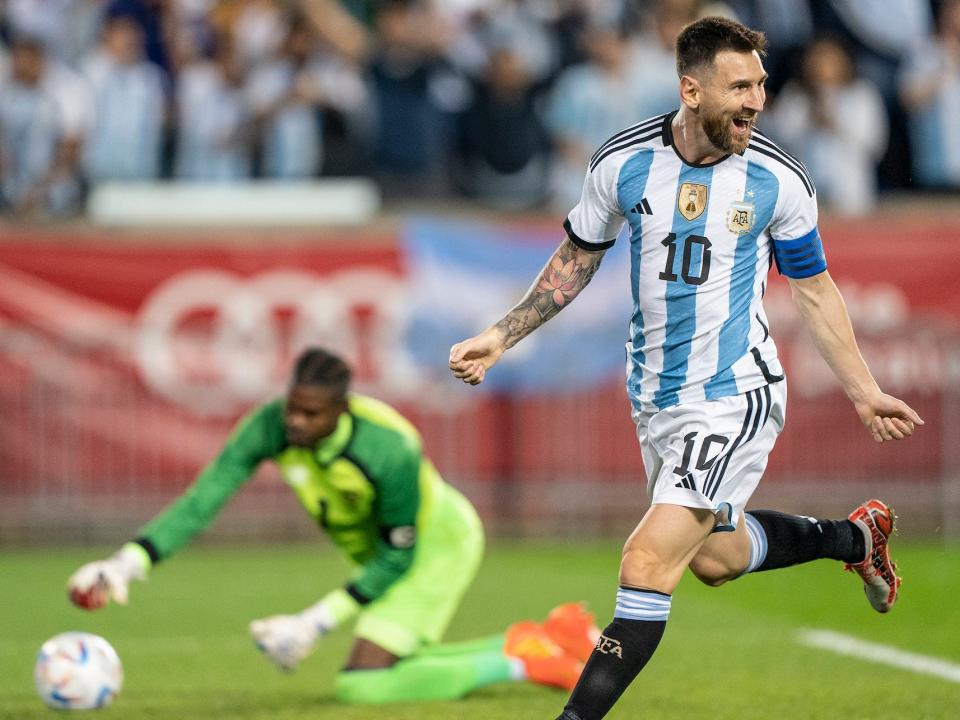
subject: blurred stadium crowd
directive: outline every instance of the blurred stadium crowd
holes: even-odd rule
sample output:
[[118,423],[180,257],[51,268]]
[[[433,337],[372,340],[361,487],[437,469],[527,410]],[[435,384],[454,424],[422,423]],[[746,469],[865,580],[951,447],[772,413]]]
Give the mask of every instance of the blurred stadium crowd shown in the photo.
[[822,207],[831,212],[855,215],[870,212],[882,190],[960,190],[960,0],[484,0],[5,0],[0,21],[0,181],[4,214],[21,218],[70,216],[82,212],[84,194],[94,183],[177,179],[226,183],[254,178],[298,180],[322,176],[368,176],[391,198],[466,198],[499,209],[568,209],[577,199],[587,157],[611,134],[642,119],[674,108],[678,101],[672,42],[683,25],[704,14],[726,14],[765,31],[770,38],[768,107],[760,126],[806,162],[818,185]]

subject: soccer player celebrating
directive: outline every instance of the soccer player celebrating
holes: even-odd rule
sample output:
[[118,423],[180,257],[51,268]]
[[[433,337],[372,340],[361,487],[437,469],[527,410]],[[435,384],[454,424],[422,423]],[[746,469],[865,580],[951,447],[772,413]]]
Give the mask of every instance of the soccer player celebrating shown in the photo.
[[125,605],[130,580],[144,580],[153,565],[170,557],[206,527],[263,460],[272,459],[309,514],[359,569],[350,582],[299,613],[254,620],[249,627],[258,648],[281,669],[292,670],[312,651],[319,638],[356,617],[355,643],[335,686],[336,697],[347,702],[369,703],[427,699],[453,699],[489,683],[520,678],[571,690],[598,635],[589,613],[573,602],[556,608],[543,624],[525,621],[512,625],[504,636],[450,645],[437,645],[481,563],[484,543],[483,526],[470,502],[446,482],[422,453],[420,437],[414,427],[391,407],[374,399],[348,392],[351,372],[340,358],[321,349],[308,349],[297,360],[287,396],[256,408],[240,422],[218,456],[200,474],[193,486],[110,558],[85,564],[67,581],[71,602],[85,609],[103,608],[111,599]]
[[629,226],[634,307],[629,339],[627,388],[647,476],[651,506],[624,546],[613,622],[603,632],[560,718],[564,720],[597,720],[603,717],[652,656],[664,632],[674,590],[686,566],[708,585],[718,585],[748,572],[775,569],[820,558],[838,559],[861,576],[870,605],[884,613],[895,603],[900,583],[887,549],[895,517],[884,503],[871,499],[842,520],[819,520],[764,510],[744,512],[784,421],[786,385],[761,302],[771,260],[789,281],[795,302],[817,347],[836,375],[864,425],[878,443],[908,437],[923,420],[907,405],[881,391],[860,354],[842,298],[829,275],[818,230],[815,189],[803,165],[754,128],[765,101],[765,36],[728,19],[708,17],[688,25],[679,35],[676,48],[680,109],[642,122],[612,137],[590,160],[580,201],[565,220],[566,238],[522,300],[498,323],[451,349],[449,365],[456,378],[477,385],[502,354],[564,308],[587,285],[626,220]]

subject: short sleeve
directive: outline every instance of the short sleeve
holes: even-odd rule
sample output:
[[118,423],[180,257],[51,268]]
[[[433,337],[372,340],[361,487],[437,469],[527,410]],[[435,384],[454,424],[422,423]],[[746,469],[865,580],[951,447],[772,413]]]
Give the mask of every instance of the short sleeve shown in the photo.
[[624,221],[624,217],[616,199],[617,167],[614,163],[602,161],[586,173],[580,201],[569,214],[564,224],[568,237],[578,246],[587,250],[605,250],[613,245]]
[[769,227],[773,253],[779,272],[787,277],[798,279],[813,276],[828,269],[817,225],[818,215],[816,196],[811,180],[802,169],[796,173],[789,173],[782,181],[782,187],[774,217]]
[[776,240],[788,240],[801,237],[817,226],[818,216],[817,200],[813,183],[805,169],[801,166],[796,170],[791,166],[790,171],[781,175],[781,186],[774,215],[769,227],[771,237]]

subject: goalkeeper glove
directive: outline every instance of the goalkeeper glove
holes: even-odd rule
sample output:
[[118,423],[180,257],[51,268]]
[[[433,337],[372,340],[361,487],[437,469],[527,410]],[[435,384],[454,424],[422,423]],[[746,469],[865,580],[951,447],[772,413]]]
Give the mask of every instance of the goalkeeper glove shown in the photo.
[[299,613],[290,615],[278,615],[251,621],[249,628],[257,647],[282,670],[292,672],[302,660],[312,653],[318,639],[352,617],[359,609],[357,602],[342,589],[331,591],[325,598]]
[[89,610],[98,609],[105,606],[111,600],[124,606],[128,599],[128,585],[131,580],[145,580],[151,565],[151,561],[145,550],[137,543],[128,543],[107,559],[88,563],[79,568],[69,579],[67,584],[70,600],[78,607]]

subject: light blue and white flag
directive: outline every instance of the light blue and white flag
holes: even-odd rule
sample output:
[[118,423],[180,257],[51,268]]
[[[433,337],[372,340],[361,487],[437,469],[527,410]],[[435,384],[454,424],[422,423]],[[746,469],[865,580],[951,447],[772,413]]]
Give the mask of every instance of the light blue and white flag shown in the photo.
[[[564,236],[559,222],[555,231],[446,220],[417,218],[408,223],[403,234],[412,298],[412,311],[407,342],[410,353],[423,372],[436,377],[435,369],[445,371],[450,347],[496,322],[522,298]],[[625,376],[624,344],[627,339],[631,309],[629,241],[622,237],[606,254],[601,267],[589,285],[569,307],[505,354],[490,372],[481,387],[534,392],[581,389]]]

